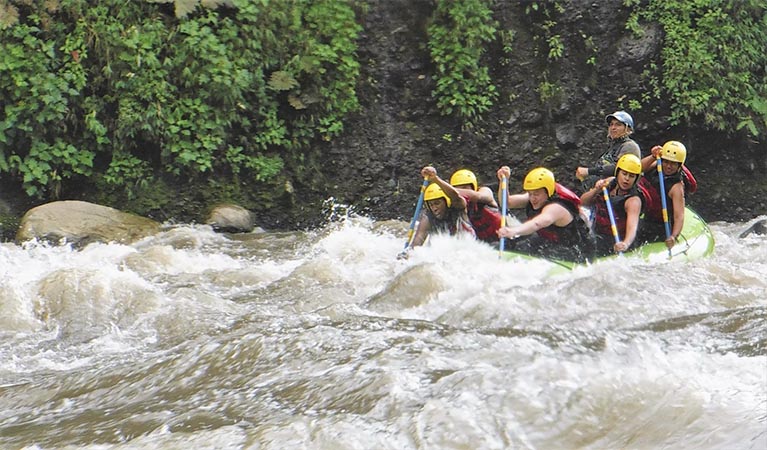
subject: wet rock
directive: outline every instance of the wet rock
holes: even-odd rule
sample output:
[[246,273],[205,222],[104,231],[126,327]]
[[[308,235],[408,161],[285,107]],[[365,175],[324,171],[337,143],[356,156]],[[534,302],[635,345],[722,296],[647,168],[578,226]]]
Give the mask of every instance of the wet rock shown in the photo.
[[625,62],[632,65],[643,64],[641,63],[660,51],[660,46],[662,42],[662,30],[660,26],[656,25],[650,25],[643,29],[644,33],[638,37],[630,33],[623,36],[618,42],[618,47],[620,50],[620,54]]
[[160,229],[160,224],[150,219],[104,206],[81,201],[57,201],[38,206],[28,211],[22,218],[16,236],[16,242],[23,242],[34,239],[42,240],[57,244],[68,243],[80,248],[92,242],[107,242],[130,243],[157,233]]
[[565,124],[558,125],[555,129],[555,133],[558,145],[561,149],[565,149],[574,148],[578,140],[578,135],[575,124],[569,123],[563,123]]
[[232,204],[218,204],[212,208],[210,213],[207,218],[205,223],[213,227],[214,231],[234,233],[251,232],[255,229],[253,214],[248,210],[240,206]]
[[763,219],[757,221],[754,223],[739,235],[739,238],[744,238],[751,234],[766,235],[767,233],[767,219]]

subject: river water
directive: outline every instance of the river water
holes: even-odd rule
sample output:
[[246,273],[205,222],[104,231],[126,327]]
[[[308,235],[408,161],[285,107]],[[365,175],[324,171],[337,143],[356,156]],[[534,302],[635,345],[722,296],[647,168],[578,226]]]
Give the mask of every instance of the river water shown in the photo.
[[766,449],[767,438],[767,236],[737,237],[749,223],[711,223],[718,244],[712,257],[689,263],[650,264],[625,258],[594,264],[562,275],[544,277],[537,262],[500,261],[495,250],[473,241],[438,237],[407,260],[396,260],[406,233],[406,222],[379,222],[346,213],[332,218],[322,230],[222,235],[204,226],[175,226],[133,245],[93,244],[81,250],[32,243],[0,245],[0,449],[620,449]]

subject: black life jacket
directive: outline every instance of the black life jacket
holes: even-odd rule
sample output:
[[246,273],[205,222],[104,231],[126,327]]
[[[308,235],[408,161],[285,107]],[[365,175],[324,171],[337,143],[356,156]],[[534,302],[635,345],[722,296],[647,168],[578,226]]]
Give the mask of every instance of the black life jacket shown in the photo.
[[[645,209],[645,189],[640,187],[638,181],[628,192],[622,195],[614,196],[610,196],[610,203],[612,207],[617,230],[620,236],[625,236],[626,230],[627,214],[625,208],[625,203],[630,197],[638,196],[642,203],[641,210]],[[602,195],[594,204],[594,231],[603,235],[612,235],[612,229],[606,204]],[[607,188],[610,192],[617,184],[617,180],[613,179]]]
[[553,224],[537,231],[538,235],[547,240],[565,245],[579,245],[587,239],[588,229],[580,214],[580,208],[581,202],[579,197],[575,193],[556,182],[556,187],[555,194],[550,197],[539,209],[533,209],[532,205],[528,202],[526,209],[528,220],[540,214],[545,207],[551,203],[557,203],[561,205],[570,212],[572,219],[568,224],[562,227]]
[[465,232],[477,237],[474,229],[469,221],[467,216],[463,211],[456,208],[448,208],[446,216],[444,219],[438,219],[427,206],[424,211],[428,218],[431,226],[431,232],[442,233],[446,233],[450,235],[455,235],[459,232]]
[[[640,180],[640,185],[645,191],[648,196],[644,212],[645,218],[655,222],[663,222],[663,216],[662,211],[663,205],[659,188],[659,176],[657,171],[650,171],[643,176]],[[665,191],[663,194],[666,198],[666,205],[669,222],[669,226],[673,224],[673,203],[669,197],[669,193],[672,187],[678,183],[683,182],[682,170],[676,173],[668,176],[664,175],[664,185]]]

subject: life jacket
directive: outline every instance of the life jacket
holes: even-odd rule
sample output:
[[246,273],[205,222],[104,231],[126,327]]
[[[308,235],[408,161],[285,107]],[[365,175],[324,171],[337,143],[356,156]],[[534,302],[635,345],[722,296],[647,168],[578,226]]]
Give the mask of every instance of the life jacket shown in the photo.
[[608,139],[608,148],[596,161],[593,168],[599,170],[592,173],[582,180],[581,187],[582,191],[585,192],[592,188],[598,180],[606,176],[611,176],[620,157],[626,154],[633,154],[641,159],[641,152],[639,146],[628,134],[616,139]]
[[[659,176],[657,171],[650,171],[640,178],[639,184],[648,197],[645,206],[644,214],[645,218],[655,222],[663,222],[663,213],[662,215],[663,204],[659,187]],[[669,225],[673,225],[673,203],[669,197],[669,193],[672,187],[676,184],[682,182],[682,171],[668,176],[664,176],[664,183],[666,203]]]
[[696,192],[698,186],[697,181],[691,171],[687,167],[686,165],[682,165],[682,178],[684,182],[685,192],[687,194],[692,194]]
[[[640,188],[637,182],[625,195],[611,196],[610,200],[617,230],[620,236],[625,236],[627,220],[627,215],[625,207],[625,203],[629,198],[637,196],[640,198],[642,204],[640,212],[645,208],[645,199],[644,188]],[[594,220],[593,224],[595,232],[602,235],[612,235],[612,228],[606,203],[601,195],[594,204]],[[617,184],[617,180],[613,179],[607,188],[610,192]]]
[[553,224],[537,231],[537,234],[544,239],[552,242],[561,243],[565,245],[577,245],[583,242],[588,232],[586,225],[580,213],[580,208],[581,202],[579,197],[572,191],[556,182],[555,193],[538,209],[533,209],[529,201],[526,210],[528,220],[540,214],[543,209],[550,203],[557,203],[566,208],[573,218],[570,223],[563,227],[557,226]]
[[501,214],[499,209],[483,203],[469,202],[467,198],[467,207],[469,220],[476,234],[477,239],[487,242],[495,242],[499,240],[497,232],[501,224]]
[[564,186],[556,182],[555,187],[555,195],[571,204],[571,205],[575,207],[576,211],[580,208],[581,204],[580,197],[571,190]]
[[[616,139],[609,139],[608,149],[598,158],[598,165],[608,166],[617,164],[618,159],[624,154],[629,153],[634,154],[638,157],[642,157],[639,153],[639,147],[637,143],[627,135]],[[630,147],[636,147],[635,151]]]

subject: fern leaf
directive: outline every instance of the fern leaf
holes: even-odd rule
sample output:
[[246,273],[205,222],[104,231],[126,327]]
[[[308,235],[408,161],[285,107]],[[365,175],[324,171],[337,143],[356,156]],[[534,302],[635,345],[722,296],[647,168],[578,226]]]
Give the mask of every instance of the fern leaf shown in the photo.
[[216,9],[220,6],[225,6],[230,7],[234,6],[232,0],[201,0],[200,4],[204,7],[210,9]]
[[177,18],[182,18],[186,17],[189,13],[193,12],[200,0],[175,0],[175,14]]
[[0,30],[14,25],[18,22],[18,17],[19,17],[17,8],[13,5],[4,1],[0,1]]
[[280,91],[289,90],[299,86],[298,82],[290,73],[283,71],[276,71],[271,74],[268,84],[271,88]]
[[293,107],[298,110],[306,109],[307,106],[303,103],[299,97],[293,94],[289,94],[288,99],[289,104]]

